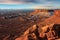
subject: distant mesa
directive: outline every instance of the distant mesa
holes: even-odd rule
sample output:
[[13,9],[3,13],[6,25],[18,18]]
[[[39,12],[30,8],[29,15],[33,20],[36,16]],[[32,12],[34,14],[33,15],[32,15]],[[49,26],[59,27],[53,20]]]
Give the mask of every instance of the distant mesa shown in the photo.
[[39,10],[41,9],[35,9],[37,10],[33,10],[35,11],[31,13],[30,14],[29,16],[33,15],[34,16],[39,15],[40,17],[43,16],[41,17],[46,16],[48,16],[46,17],[50,16],[50,12],[49,14],[48,10],[44,9]]
[[54,15],[44,21],[43,20],[43,24],[52,24],[52,23],[56,24],[60,24],[60,10],[54,10]]

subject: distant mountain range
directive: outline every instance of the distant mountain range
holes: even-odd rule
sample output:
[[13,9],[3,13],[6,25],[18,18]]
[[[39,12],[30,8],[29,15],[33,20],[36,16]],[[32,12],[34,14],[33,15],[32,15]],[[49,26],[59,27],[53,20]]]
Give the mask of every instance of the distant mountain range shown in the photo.
[[[0,9],[0,15],[9,14],[20,14],[18,13],[26,14],[24,13],[28,14],[35,11],[34,10],[34,9],[27,10],[23,9],[25,10],[15,9]],[[51,15],[53,15],[53,11],[55,10],[47,10],[49,11]]]

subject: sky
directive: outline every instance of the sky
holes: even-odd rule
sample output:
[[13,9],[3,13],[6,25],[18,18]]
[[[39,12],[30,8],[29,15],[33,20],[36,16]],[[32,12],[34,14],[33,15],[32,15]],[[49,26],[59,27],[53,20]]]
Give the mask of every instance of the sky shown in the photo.
[[0,0],[0,9],[60,9],[60,0]]

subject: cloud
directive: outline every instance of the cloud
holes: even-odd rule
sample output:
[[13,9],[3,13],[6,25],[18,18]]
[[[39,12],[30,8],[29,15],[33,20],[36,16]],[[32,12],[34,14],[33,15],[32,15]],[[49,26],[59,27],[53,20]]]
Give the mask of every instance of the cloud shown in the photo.
[[20,4],[22,2],[14,2],[10,0],[0,0],[0,4]]
[[49,3],[47,2],[54,3],[60,3],[60,1],[58,0],[0,0],[0,4],[6,3],[4,4],[11,4],[9,3],[14,4],[19,4],[30,3],[40,3],[38,4],[45,3]]
[[[0,0],[0,4],[23,4],[21,5],[26,4],[32,4],[34,5],[27,8],[36,9],[56,9],[56,8],[60,9],[60,0]],[[36,3],[37,5],[35,5]],[[40,5],[38,5],[38,4],[39,4]]]
[[60,4],[59,6],[55,5],[50,5],[52,4],[48,5],[50,4],[20,4],[22,5],[18,4],[7,4],[9,5],[6,4],[2,5],[1,3],[0,8],[3,9],[60,9]]
[[14,4],[18,3],[19,4],[24,3],[22,4],[27,3],[36,3],[38,1],[34,0],[0,0],[1,5],[2,4],[4,3],[7,4],[11,4],[9,3],[13,4],[16,3]]
[[60,6],[54,6],[56,5],[52,6],[54,5],[45,4],[41,4],[41,5],[29,7],[32,9],[32,8],[37,9],[60,9]]
[[12,0],[10,1],[17,2],[34,2],[34,0]]

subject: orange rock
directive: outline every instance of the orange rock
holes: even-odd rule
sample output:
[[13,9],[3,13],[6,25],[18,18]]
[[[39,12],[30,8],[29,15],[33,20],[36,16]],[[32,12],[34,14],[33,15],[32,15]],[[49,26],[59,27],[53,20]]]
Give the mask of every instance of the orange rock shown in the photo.
[[60,10],[54,10],[54,15],[59,16],[60,16]]

